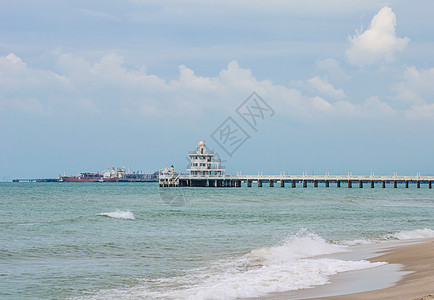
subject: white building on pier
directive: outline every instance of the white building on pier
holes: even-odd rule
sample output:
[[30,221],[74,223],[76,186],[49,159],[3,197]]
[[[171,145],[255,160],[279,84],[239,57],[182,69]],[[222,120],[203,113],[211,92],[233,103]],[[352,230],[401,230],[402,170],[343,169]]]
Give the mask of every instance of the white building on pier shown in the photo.
[[211,151],[207,151],[206,145],[204,141],[200,141],[197,145],[196,151],[190,152],[189,155],[191,161],[190,168],[186,170],[189,171],[191,176],[210,177],[217,177],[225,175],[225,171],[220,160],[215,160],[214,157],[215,154]]

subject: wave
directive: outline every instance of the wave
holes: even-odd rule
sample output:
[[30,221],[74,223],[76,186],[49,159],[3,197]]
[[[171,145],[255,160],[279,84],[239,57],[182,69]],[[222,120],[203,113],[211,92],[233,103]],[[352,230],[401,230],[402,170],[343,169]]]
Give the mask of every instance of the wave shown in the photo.
[[217,261],[206,267],[196,269],[182,276],[156,279],[146,281],[142,285],[124,290],[101,291],[94,299],[120,298],[184,299],[232,299],[264,296],[270,293],[303,289],[328,283],[330,276],[342,272],[370,268],[386,264],[381,262],[374,263],[364,260],[353,261],[320,257],[322,255],[348,251],[348,247],[330,243],[315,234],[303,230],[298,233],[288,237],[278,245],[274,246],[257,248],[244,255],[231,259]]
[[410,240],[425,239],[430,238],[434,238],[434,230],[427,228],[422,229],[417,229],[409,231],[401,231],[399,232],[386,234],[378,238],[372,239],[360,239],[349,241],[345,241],[339,242],[339,244],[348,246],[376,244],[386,242],[392,240],[403,240],[401,241]]
[[423,239],[428,238],[434,238],[434,230],[427,228],[423,228],[425,229],[418,229],[410,231],[403,231],[393,234],[387,235],[386,238],[401,240]]
[[122,211],[118,210],[114,212],[100,213],[96,214],[99,216],[102,216],[119,219],[135,220],[135,218],[132,212],[128,211]]

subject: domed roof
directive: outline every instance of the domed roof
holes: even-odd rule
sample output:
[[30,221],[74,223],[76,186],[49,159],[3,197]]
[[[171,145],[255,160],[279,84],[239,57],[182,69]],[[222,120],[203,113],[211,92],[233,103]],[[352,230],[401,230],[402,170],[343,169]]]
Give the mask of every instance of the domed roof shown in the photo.
[[206,147],[206,145],[204,141],[200,141],[197,145],[197,147]]

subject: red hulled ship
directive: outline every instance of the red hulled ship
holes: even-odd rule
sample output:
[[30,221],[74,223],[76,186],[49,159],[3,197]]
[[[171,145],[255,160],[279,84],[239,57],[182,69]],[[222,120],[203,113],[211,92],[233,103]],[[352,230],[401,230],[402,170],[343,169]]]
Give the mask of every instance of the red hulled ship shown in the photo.
[[62,181],[67,182],[95,182],[102,181],[102,177],[104,176],[98,173],[91,173],[85,172],[78,176],[67,176],[61,177]]

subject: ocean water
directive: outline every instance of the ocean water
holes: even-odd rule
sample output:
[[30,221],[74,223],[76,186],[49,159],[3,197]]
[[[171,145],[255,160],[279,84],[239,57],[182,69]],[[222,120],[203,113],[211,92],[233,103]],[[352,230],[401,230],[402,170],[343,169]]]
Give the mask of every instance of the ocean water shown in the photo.
[[0,183],[0,299],[229,299],[265,296],[269,293],[290,291],[326,284],[331,275],[352,270],[374,268],[382,264],[359,260],[328,258],[320,255],[352,251],[355,244],[387,243],[391,241],[434,237],[434,190],[429,190],[426,186],[394,189],[389,186],[385,189],[320,187],[316,188],[245,187],[237,188],[159,188],[157,183]]

